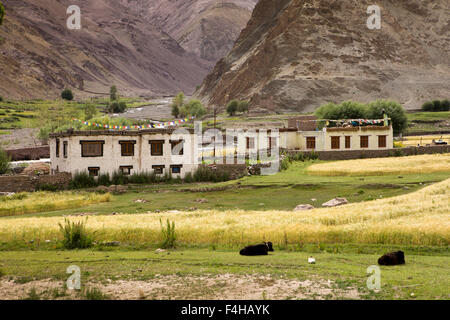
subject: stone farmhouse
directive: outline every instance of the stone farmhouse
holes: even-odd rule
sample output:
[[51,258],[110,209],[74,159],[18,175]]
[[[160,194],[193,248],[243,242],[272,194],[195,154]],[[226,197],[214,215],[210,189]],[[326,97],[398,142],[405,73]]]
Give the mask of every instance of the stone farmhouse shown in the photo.
[[[183,178],[189,172],[193,173],[202,162],[206,150],[211,150],[211,144],[222,144],[222,149],[229,151],[230,147],[235,157],[231,164],[238,163],[245,163],[245,156],[254,155],[270,155],[281,150],[296,151],[324,151],[385,150],[393,149],[393,131],[390,119],[372,120],[341,120],[323,124],[307,116],[289,120],[289,128],[266,130],[240,130],[230,136],[229,131],[224,135],[218,131],[219,140],[208,138],[206,134],[194,129],[150,129],[135,131],[69,131],[50,135],[49,141],[52,173],[65,172],[73,173],[86,171],[93,176],[97,176],[101,173],[121,172],[125,175],[146,172],[158,174],[170,174],[175,178]],[[221,155],[214,146],[214,154]],[[229,164],[229,156],[223,163]]]

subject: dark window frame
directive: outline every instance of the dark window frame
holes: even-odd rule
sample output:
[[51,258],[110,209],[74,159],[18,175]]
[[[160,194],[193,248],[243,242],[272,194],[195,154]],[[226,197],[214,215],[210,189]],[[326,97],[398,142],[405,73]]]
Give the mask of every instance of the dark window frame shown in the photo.
[[[164,152],[164,146],[165,140],[149,140],[150,148],[150,155],[153,156],[163,156]],[[157,146],[155,145],[160,145],[161,147],[161,151],[160,153],[155,151],[154,153],[154,146]]]
[[[121,156],[123,157],[130,156],[134,156],[135,154],[135,148],[136,140],[122,140],[124,141],[119,141],[119,143],[121,147]],[[131,145],[131,152],[128,152],[130,150],[125,150],[126,152],[124,152],[124,148],[126,149],[126,148]]]
[[[171,145],[171,154],[174,155],[184,155],[184,146],[185,140],[183,139],[179,139],[181,140],[171,140],[169,141]],[[182,147],[179,153],[180,154],[174,154],[173,150],[180,142],[182,145]]]
[[378,147],[381,148],[387,148],[387,135],[379,135],[378,138]]
[[[133,168],[133,166],[119,166],[119,171],[120,171],[122,175],[131,175],[131,171]],[[123,171],[125,170],[129,170],[127,172]]]
[[[316,137],[306,137],[306,148],[308,149],[315,150],[316,148]],[[310,146],[313,145],[313,147]]]
[[342,137],[338,136],[332,136],[330,137],[331,139],[331,149],[334,150],[339,150],[340,148],[340,138]]
[[[80,140],[81,150],[81,157],[103,157],[104,151],[104,147],[105,141],[103,140],[82,140],[81,142]],[[92,155],[86,155],[84,152],[84,145],[87,144],[100,144],[100,154]]]
[[345,147],[346,149],[350,149],[351,147],[351,136],[345,136]]
[[68,157],[68,141],[63,141],[63,157],[66,158]]
[[57,158],[59,158],[60,150],[60,140],[58,139],[56,139],[55,153]]
[[[155,174],[164,174],[165,166],[166,165],[152,165],[152,169],[153,169]],[[160,173],[155,171],[157,170],[155,169],[161,169],[161,172]]]
[[369,148],[369,136],[367,135],[363,135],[365,136],[360,136],[360,148],[363,149]]
[[256,145],[256,138],[254,137],[246,137],[246,148],[249,149],[254,149]]
[[[97,177],[99,176],[100,168],[101,167],[88,167],[88,172],[90,177],[91,176]],[[92,171],[96,173],[92,174]]]
[[[170,165],[170,172],[173,174],[181,174],[181,170],[183,167],[183,165]],[[179,172],[173,172],[173,169],[179,169]]]

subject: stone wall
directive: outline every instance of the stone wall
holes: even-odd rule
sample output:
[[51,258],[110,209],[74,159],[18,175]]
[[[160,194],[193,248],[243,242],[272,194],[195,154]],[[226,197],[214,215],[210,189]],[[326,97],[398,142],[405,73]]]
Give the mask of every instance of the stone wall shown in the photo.
[[42,147],[24,148],[20,149],[6,150],[6,151],[11,158],[12,162],[13,161],[37,160],[50,158],[50,147],[48,146],[40,146]]
[[31,192],[36,191],[38,186],[47,185],[52,185],[57,186],[62,189],[64,189],[68,187],[71,180],[71,173],[59,173],[54,175],[31,176],[25,175],[0,176],[0,192]]
[[232,180],[238,179],[246,175],[247,175],[247,165],[245,164],[216,164],[212,165],[202,165],[205,167],[213,171],[222,172],[227,172]]
[[[321,151],[315,152],[319,157],[320,160],[345,160],[367,158],[377,158],[395,156],[405,156],[426,154],[445,153],[450,153],[450,145],[439,145],[441,146],[418,147],[411,147],[390,149],[380,150],[359,150],[337,151]],[[297,153],[302,151],[288,150],[287,153]],[[302,152],[308,154],[311,152]]]

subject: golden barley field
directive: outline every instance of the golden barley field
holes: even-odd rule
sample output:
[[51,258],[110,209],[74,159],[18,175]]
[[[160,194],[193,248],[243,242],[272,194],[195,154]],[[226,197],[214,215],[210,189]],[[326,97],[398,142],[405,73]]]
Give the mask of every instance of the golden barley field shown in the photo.
[[316,164],[310,166],[306,172],[313,175],[336,176],[359,176],[378,175],[401,174],[427,173],[438,172],[450,172],[450,153],[444,154],[436,154],[401,157],[376,158],[338,161]]
[[450,144],[450,135],[425,135],[423,136],[410,136],[404,137],[404,139],[401,143],[405,146],[415,146],[419,145],[424,146],[428,144],[431,144],[433,139],[437,140],[441,139],[449,144]]
[[[89,216],[86,227],[91,231],[96,231],[98,241],[121,241],[127,243],[156,243],[161,241],[160,219],[175,221],[178,242],[190,244],[222,244],[227,245],[252,243],[265,240],[280,244],[315,243],[407,244],[412,245],[450,245],[450,179],[431,185],[413,193],[395,197],[360,203],[356,203],[334,208],[323,208],[300,212],[286,211],[205,211],[153,213],[126,215],[109,215]],[[29,218],[0,218],[0,241],[27,241],[31,239],[61,239],[57,224],[63,221],[64,217],[31,217]],[[80,217],[72,217],[71,220],[84,219]]]
[[37,192],[33,193],[22,193],[16,194],[11,197],[4,197],[0,198],[0,216],[9,216],[51,211],[80,207],[91,204],[110,201],[112,195],[108,194],[82,193],[60,192],[56,193],[52,192]]

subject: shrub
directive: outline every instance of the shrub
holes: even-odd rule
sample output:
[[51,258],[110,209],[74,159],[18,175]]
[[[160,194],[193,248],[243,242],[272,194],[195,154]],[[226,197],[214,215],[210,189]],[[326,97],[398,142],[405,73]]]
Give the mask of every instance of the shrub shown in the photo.
[[71,189],[75,189],[88,188],[97,186],[97,182],[95,180],[93,176],[91,176],[86,172],[76,172],[72,178],[72,179],[69,185]]
[[99,174],[98,179],[97,181],[98,185],[108,186],[111,185],[111,181],[109,173],[105,173],[107,174]]
[[110,298],[110,296],[106,294],[103,293],[100,289],[96,288],[89,288],[85,290],[84,295],[87,300],[109,300]]
[[195,99],[193,99],[189,101],[190,102],[186,105],[187,109],[188,115],[195,116],[193,117],[199,118],[206,114],[206,110],[200,101]]
[[4,174],[8,172],[10,169],[10,163],[11,159],[7,152],[0,148],[0,174]]
[[164,226],[161,219],[160,218],[161,232],[161,233],[163,241],[161,245],[162,248],[174,248],[175,246],[176,238],[175,227],[175,223],[173,220],[172,224],[167,218],[166,225],[167,226]]
[[70,101],[73,100],[74,97],[72,91],[70,89],[66,89],[62,91],[61,95],[62,99]]
[[236,100],[232,100],[227,104],[226,111],[230,116],[236,115],[235,114],[238,110],[239,102]]
[[444,111],[450,111],[450,101],[447,99],[446,99],[442,101],[441,104],[441,110]]
[[422,110],[428,112],[434,111],[434,106],[432,102],[425,102],[422,106]]
[[114,85],[110,87],[110,100],[112,101],[116,101],[117,99],[117,87]]
[[238,105],[238,111],[244,113],[244,112],[248,112],[249,110],[249,102],[247,101],[240,101]]
[[4,101],[3,100],[3,98],[4,97],[0,96],[0,102]]
[[114,171],[111,180],[111,184],[116,185],[123,185],[128,184],[128,177],[124,175],[121,171]]
[[94,236],[86,230],[86,223],[87,219],[84,221],[72,222],[65,218],[65,224],[63,225],[60,223],[58,224],[61,232],[62,232],[64,238],[63,243],[63,247],[70,250],[75,249],[82,249],[92,247],[93,243]]
[[85,119],[86,121],[91,119],[96,116],[97,112],[96,106],[94,104],[88,103],[85,106],[84,111],[85,115]]
[[36,191],[46,191],[55,192],[59,190],[61,188],[57,185],[49,184],[41,184],[36,186]]
[[173,106],[172,104],[172,108],[171,112],[172,116],[176,117],[174,118],[178,118],[178,117],[180,114],[180,110],[178,106],[174,104]]
[[192,183],[194,180],[191,172],[188,172],[185,176],[184,178],[184,182],[187,183]]
[[108,112],[113,113],[122,113],[126,111],[127,107],[126,103],[122,101],[118,102],[119,101],[114,101],[108,105]]

